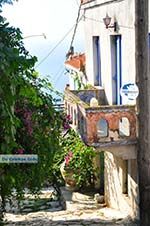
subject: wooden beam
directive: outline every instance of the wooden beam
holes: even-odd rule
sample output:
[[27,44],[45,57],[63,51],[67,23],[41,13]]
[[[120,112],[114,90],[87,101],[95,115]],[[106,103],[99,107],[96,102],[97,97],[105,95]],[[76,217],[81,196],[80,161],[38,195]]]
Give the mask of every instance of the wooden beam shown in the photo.
[[137,102],[138,116],[138,130],[139,134],[138,151],[138,157],[139,179],[139,183],[140,205],[140,226],[150,226],[150,189],[147,189],[147,187],[150,187],[150,89],[149,56],[150,48],[149,44],[148,27],[148,23],[149,17],[148,19],[149,1],[147,0],[135,0],[135,27],[136,57],[136,78],[137,84],[139,88],[139,97]]

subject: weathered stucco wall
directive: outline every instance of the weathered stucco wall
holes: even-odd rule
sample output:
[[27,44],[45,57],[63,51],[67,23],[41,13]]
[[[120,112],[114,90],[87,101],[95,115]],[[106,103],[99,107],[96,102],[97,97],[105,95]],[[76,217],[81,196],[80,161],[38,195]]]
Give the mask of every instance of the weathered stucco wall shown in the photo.
[[105,187],[104,185],[105,191],[105,200],[108,206],[127,212],[131,215],[136,216],[138,216],[138,196],[137,175],[137,164],[136,160],[123,160],[123,159],[116,156],[109,152],[105,152]]

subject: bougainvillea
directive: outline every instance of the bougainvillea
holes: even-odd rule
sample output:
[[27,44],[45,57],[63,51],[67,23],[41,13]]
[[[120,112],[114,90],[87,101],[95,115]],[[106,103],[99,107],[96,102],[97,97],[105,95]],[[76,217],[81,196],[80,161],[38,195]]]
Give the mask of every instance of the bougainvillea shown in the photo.
[[66,115],[66,113],[63,117],[63,129],[66,130],[70,129],[71,127],[70,123],[71,125],[72,123],[72,119],[70,115]]
[[[2,214],[5,206],[5,199],[11,196],[13,190],[15,189],[18,198],[24,194],[24,188],[28,187],[32,193],[38,192],[45,182],[46,181],[55,182],[54,174],[52,169],[53,163],[52,165],[54,154],[59,151],[60,121],[61,123],[59,112],[56,112],[53,106],[52,89],[51,84],[46,80],[38,78],[34,69],[34,65],[37,59],[36,57],[32,57],[24,47],[22,36],[20,30],[10,26],[1,15],[0,18],[0,122],[0,154],[34,154],[38,155],[38,164],[0,163],[0,199],[2,205],[0,207],[0,218],[2,218]],[[41,90],[48,90],[48,92],[44,92]],[[2,2],[0,1],[0,7]]]

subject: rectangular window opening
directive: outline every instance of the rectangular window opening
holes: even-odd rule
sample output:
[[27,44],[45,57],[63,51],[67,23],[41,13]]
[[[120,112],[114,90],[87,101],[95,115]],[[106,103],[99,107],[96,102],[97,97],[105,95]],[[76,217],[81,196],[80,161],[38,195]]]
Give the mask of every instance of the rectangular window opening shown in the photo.
[[125,159],[123,163],[122,178],[122,193],[128,195],[128,161],[126,160]]
[[121,35],[112,35],[111,37],[110,35],[111,49],[111,62],[112,80],[112,90],[113,94],[112,95],[113,100],[113,104],[117,104],[118,105],[122,104],[122,99],[120,94],[120,90],[122,83],[122,47],[121,45],[122,39]]
[[93,61],[94,69],[93,67],[94,71],[94,86],[100,86],[102,85],[101,78],[101,61],[100,46],[100,37],[98,36],[93,36]]

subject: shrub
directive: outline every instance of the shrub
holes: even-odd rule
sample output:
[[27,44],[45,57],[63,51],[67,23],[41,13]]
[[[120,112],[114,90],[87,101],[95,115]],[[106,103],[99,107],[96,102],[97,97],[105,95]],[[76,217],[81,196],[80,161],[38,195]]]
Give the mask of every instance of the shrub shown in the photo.
[[73,171],[73,176],[76,181],[77,186],[80,188],[92,186],[94,186],[95,175],[96,171],[95,167],[93,165],[93,159],[96,155],[94,148],[85,145],[76,132],[70,129],[63,139],[61,145],[62,145],[62,149],[63,151],[61,157],[61,164],[64,160],[65,161],[65,165],[64,169],[66,170],[68,169]]

